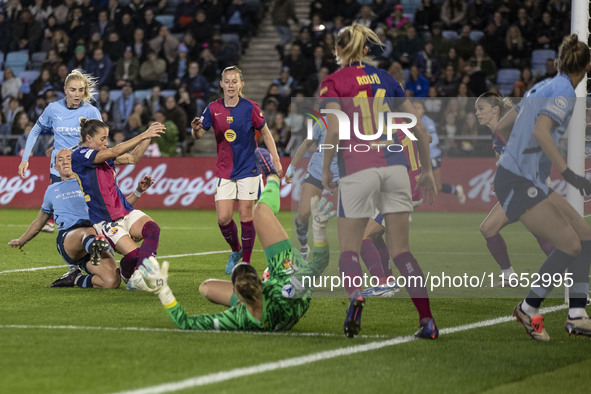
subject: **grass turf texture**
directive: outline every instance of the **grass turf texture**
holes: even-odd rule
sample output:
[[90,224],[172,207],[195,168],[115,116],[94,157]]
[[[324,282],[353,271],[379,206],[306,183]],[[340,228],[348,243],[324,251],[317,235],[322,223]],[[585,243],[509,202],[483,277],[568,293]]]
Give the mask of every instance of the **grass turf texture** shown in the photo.
[[[326,333],[330,336],[261,335],[226,333],[177,332],[155,295],[121,290],[50,289],[48,284],[65,272],[65,268],[0,274],[0,372],[0,393],[44,392],[49,393],[91,392],[98,393],[135,389],[248,366],[412,334],[418,325],[416,311],[408,298],[367,300],[363,315],[361,337],[351,340],[341,334],[347,304],[344,298],[322,298],[314,300],[309,311],[291,333]],[[490,391],[496,393],[534,390],[538,392],[586,392],[587,371],[591,364],[591,341],[583,337],[569,338],[563,328],[566,311],[559,311],[545,315],[545,325],[552,339],[548,344],[530,341],[522,327],[514,321],[442,336],[436,341],[415,341],[358,354],[339,357],[272,372],[248,376],[181,391],[186,392],[343,392],[353,387],[360,392],[387,390],[409,393],[431,391],[457,393]],[[426,272],[499,272],[478,231],[483,214],[442,214],[417,212],[411,224],[411,248]],[[215,213],[208,211],[149,211],[162,228],[159,255],[164,256],[229,250],[216,225]],[[170,284],[177,298],[188,313],[210,313],[224,310],[198,295],[198,284],[209,277],[228,278],[223,273],[228,253],[170,258]],[[36,211],[2,210],[1,238],[6,248],[0,260],[0,271],[64,264],[55,250],[55,234],[40,234],[20,252],[5,245],[9,240],[20,236],[36,215]],[[433,298],[432,309],[440,328],[457,326],[510,314],[518,298]],[[502,231],[517,272],[535,272],[544,257],[535,240],[519,223]],[[257,241],[252,262],[260,273],[263,268],[263,254]],[[163,328],[167,331],[129,331],[125,327]],[[279,217],[289,231],[290,212],[281,212]],[[335,251],[328,271],[335,274],[337,255]],[[40,326],[75,326],[87,329],[45,328]],[[561,304],[561,297],[546,301],[545,306]],[[27,325],[35,328],[7,328],[8,325]],[[116,328],[112,330],[91,329],[99,327]],[[329,234],[334,247],[335,233]]]

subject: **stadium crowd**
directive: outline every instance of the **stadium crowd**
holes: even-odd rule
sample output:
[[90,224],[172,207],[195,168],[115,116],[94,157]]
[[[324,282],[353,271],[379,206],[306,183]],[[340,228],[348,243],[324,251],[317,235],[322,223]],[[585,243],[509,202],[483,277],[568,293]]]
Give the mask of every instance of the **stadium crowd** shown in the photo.
[[[565,0],[428,0],[412,1],[382,0],[316,0],[311,2],[308,22],[298,20],[294,11],[294,0],[22,0],[8,0],[0,10],[0,58],[3,62],[0,125],[0,154],[21,154],[29,131],[48,104],[63,97],[64,79],[72,69],[81,68],[98,78],[100,91],[95,104],[112,130],[110,137],[113,144],[132,138],[145,130],[153,119],[166,124],[167,136],[148,150],[148,154],[166,156],[189,155],[193,143],[186,132],[193,117],[202,112],[208,102],[221,95],[217,80],[222,69],[239,61],[265,12],[269,11],[281,41],[277,47],[283,65],[270,85],[261,105],[280,154],[285,156],[302,141],[303,117],[289,112],[291,96],[317,96],[320,82],[337,68],[333,54],[335,34],[343,27],[355,22],[373,29],[385,44],[383,48],[373,47],[372,54],[405,88],[409,96],[425,97],[426,114],[436,122],[445,154],[481,155],[489,151],[487,142],[458,136],[488,135],[488,131],[479,129],[469,97],[477,97],[485,91],[500,91],[505,96],[520,96],[537,81],[556,75],[553,58],[544,59],[542,67],[532,63],[532,52],[541,49],[555,51],[570,25],[570,3]],[[42,156],[53,137],[48,135],[39,138],[33,154]],[[504,69],[519,70],[517,80],[501,80]],[[289,19],[303,26],[293,40],[290,34]]]

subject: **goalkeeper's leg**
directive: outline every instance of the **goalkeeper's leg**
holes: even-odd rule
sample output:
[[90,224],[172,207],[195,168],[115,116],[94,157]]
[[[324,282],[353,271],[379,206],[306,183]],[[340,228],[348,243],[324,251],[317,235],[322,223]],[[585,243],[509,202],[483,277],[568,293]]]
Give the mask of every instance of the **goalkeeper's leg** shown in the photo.
[[269,246],[282,241],[288,239],[287,234],[275,215],[279,211],[280,205],[280,195],[279,190],[280,180],[278,176],[270,174],[267,178],[267,184],[264,189],[258,202],[255,207],[254,214],[254,224],[256,233],[264,249]]

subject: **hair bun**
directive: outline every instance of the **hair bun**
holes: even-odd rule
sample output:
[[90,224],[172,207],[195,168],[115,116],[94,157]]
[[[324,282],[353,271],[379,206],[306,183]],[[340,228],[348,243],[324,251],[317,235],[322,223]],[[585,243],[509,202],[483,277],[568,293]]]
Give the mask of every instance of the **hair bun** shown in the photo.
[[80,116],[79,119],[80,127],[85,127],[83,126],[87,123],[88,119],[87,120],[84,116]]

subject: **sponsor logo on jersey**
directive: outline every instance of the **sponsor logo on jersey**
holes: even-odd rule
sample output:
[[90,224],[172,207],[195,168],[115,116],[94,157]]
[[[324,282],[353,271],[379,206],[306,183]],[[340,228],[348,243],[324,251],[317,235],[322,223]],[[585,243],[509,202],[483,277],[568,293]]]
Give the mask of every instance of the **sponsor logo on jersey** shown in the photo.
[[233,142],[236,138],[236,132],[231,129],[229,129],[224,133],[225,139],[229,142]]

